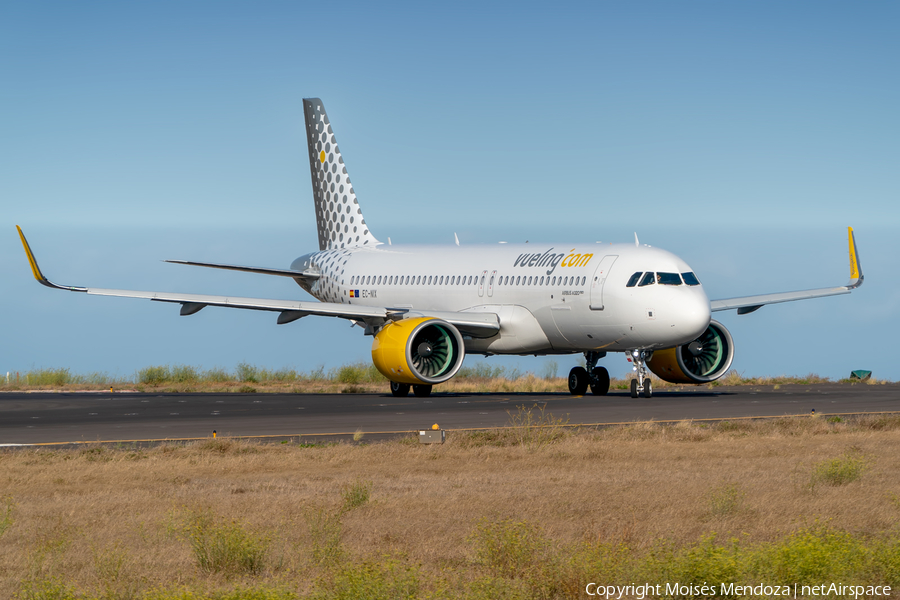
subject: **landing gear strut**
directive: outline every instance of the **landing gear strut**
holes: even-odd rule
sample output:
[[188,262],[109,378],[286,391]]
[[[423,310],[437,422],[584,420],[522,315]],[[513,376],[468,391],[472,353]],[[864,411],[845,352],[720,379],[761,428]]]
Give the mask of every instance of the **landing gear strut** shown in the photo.
[[605,356],[607,352],[598,352],[590,351],[584,353],[587,368],[580,367],[576,367],[571,370],[569,374],[568,383],[570,393],[574,395],[584,395],[589,386],[593,395],[605,395],[608,393],[610,382],[609,374],[606,368],[596,366],[597,361]]
[[632,350],[630,355],[638,378],[631,380],[630,390],[632,398],[636,398],[640,395],[646,398],[652,397],[652,384],[649,371],[646,366],[646,361],[652,357],[652,351],[636,350]]

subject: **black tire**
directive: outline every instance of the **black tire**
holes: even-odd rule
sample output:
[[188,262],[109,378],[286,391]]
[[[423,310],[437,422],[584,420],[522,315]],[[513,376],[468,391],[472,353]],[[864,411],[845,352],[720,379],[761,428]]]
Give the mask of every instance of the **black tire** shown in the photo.
[[632,379],[631,382],[630,386],[631,396],[633,398],[638,398],[638,383],[636,379]]
[[395,382],[391,381],[390,384],[391,392],[394,397],[406,397],[410,390],[410,385],[402,383]]
[[642,394],[644,398],[652,398],[652,384],[649,377],[644,380]]
[[610,387],[610,378],[608,370],[603,367],[595,367],[592,371],[592,375],[590,385],[591,392],[595,395],[603,396],[607,395]]
[[432,385],[413,385],[413,392],[416,397],[427,397],[431,395],[432,389]]
[[589,378],[586,369],[581,366],[572,368],[568,377],[568,389],[572,395],[584,395],[589,385]]

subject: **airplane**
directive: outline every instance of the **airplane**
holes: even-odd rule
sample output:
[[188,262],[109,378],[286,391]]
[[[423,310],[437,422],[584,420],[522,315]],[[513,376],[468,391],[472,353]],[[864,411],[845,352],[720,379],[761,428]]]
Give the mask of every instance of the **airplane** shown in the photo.
[[713,312],[736,310],[740,316],[754,312],[764,305],[851,293],[864,282],[853,229],[848,227],[850,279],[845,286],[709,300],[697,275],[686,262],[671,252],[640,244],[636,233],[634,243],[602,245],[581,243],[460,245],[457,237],[453,245],[397,245],[380,243],[367,225],[321,99],[303,99],[319,248],[294,260],[288,269],[257,267],[179,260],[165,262],[291,278],[319,302],[93,288],[55,284],[44,276],[21,229],[17,228],[35,279],[47,287],[92,295],[137,298],[181,304],[180,315],[192,315],[208,306],[277,312],[277,324],[286,324],[310,315],[345,318],[374,337],[371,353],[374,365],[389,380],[392,395],[428,397],[434,385],[448,381],[458,372],[466,354],[497,355],[584,355],[585,367],[575,366],[568,375],[568,389],[572,395],[607,395],[610,385],[609,370],[596,364],[610,352],[627,354],[636,376],[630,382],[631,397],[652,397],[651,372],[667,382],[698,384],[714,381],[727,373],[734,358],[734,339],[724,326],[710,317]]

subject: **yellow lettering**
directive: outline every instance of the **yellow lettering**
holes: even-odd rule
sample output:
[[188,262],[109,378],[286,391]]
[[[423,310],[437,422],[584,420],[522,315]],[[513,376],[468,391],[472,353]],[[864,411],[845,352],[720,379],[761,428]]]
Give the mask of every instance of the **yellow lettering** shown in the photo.
[[580,263],[576,265],[580,267],[585,266],[588,264],[593,257],[593,254],[583,254]]

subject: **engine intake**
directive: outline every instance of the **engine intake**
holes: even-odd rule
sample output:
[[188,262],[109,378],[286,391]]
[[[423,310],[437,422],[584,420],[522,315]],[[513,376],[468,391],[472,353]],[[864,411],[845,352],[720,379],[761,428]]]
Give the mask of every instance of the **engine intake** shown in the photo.
[[713,381],[725,375],[733,362],[734,352],[733,337],[723,325],[713,320],[705,332],[697,339],[687,344],[654,352],[651,358],[647,363],[647,367],[660,378],[671,383],[686,383],[699,384]]
[[372,348],[373,363],[380,372],[391,381],[409,384],[437,384],[448,380],[455,375],[462,364],[465,352],[463,339],[457,328],[445,321],[434,318],[425,317],[400,320],[386,325],[375,337]]

